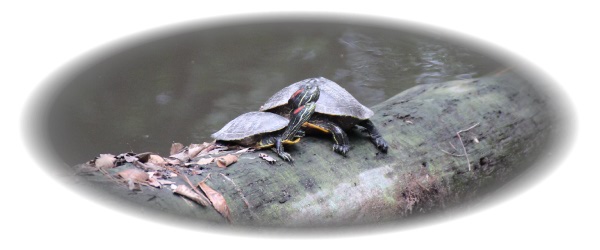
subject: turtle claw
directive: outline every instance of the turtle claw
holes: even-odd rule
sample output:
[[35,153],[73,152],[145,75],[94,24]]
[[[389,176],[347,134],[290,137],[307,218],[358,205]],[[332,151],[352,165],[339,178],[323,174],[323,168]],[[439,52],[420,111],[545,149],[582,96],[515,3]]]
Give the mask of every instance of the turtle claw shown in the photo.
[[279,153],[279,155],[282,159],[286,161],[293,162],[293,159],[289,153],[283,152],[281,153]]
[[384,137],[377,137],[373,139],[373,142],[379,150],[385,153],[387,153],[388,148],[388,144],[387,143],[383,138]]
[[347,152],[349,151],[350,147],[351,146],[347,145],[334,144],[333,146],[333,150],[338,153],[343,154],[341,155],[346,156]]

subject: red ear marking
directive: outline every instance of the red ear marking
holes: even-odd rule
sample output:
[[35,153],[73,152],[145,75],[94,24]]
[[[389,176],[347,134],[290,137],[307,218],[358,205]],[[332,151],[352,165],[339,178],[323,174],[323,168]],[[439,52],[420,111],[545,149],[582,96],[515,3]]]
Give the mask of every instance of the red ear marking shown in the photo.
[[303,89],[300,89],[296,91],[291,97],[292,98],[294,98],[299,94],[303,92]]
[[294,116],[295,115],[301,111],[303,108],[304,110],[304,106],[301,106],[297,108],[293,111]]

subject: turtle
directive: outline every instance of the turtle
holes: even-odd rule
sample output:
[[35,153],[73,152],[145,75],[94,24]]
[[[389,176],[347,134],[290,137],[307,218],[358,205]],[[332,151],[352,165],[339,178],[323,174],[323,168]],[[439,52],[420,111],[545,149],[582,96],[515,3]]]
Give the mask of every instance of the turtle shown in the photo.
[[307,122],[302,125],[302,128],[314,131],[318,131],[331,134],[334,141],[333,150],[345,156],[350,148],[348,137],[346,132],[356,127],[366,132],[372,142],[380,152],[387,153],[388,145],[373,123],[368,119],[375,114],[372,110],[363,105],[357,100],[347,91],[336,83],[324,77],[317,77],[302,80],[282,89],[267,100],[267,102],[260,107],[259,111],[270,112],[284,116],[292,109],[301,104],[298,98],[292,99],[287,98],[297,90],[299,86],[306,85],[316,85],[320,91],[320,96],[316,102],[316,108],[314,113]]
[[304,131],[300,130],[302,124],[306,122],[314,112],[316,107],[316,101],[319,97],[319,89],[313,84],[306,84],[295,88],[297,89],[290,97],[288,101],[293,104],[294,108],[284,117],[274,113],[257,111],[245,113],[232,120],[219,130],[211,135],[218,143],[227,144],[232,143],[259,149],[267,148],[271,148],[283,159],[287,161],[293,161],[292,157],[284,151],[283,145],[294,144],[300,141],[300,138],[304,136]]

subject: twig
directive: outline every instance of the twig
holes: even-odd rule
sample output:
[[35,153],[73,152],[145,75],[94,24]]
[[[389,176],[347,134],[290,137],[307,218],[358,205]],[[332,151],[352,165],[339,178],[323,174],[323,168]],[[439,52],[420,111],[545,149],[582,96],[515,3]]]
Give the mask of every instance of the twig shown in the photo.
[[462,157],[466,155],[460,155],[451,153],[442,149],[439,150],[449,155],[457,157]]
[[[105,169],[101,168],[97,168],[99,172],[100,172],[106,176],[112,181],[118,184],[124,184],[123,182],[116,179],[109,173]],[[126,184],[125,186],[127,186]]]
[[231,179],[222,173],[220,173],[221,176],[227,180],[232,183],[236,190],[239,194],[246,205],[250,210],[250,205],[248,201],[245,197],[241,190],[232,179]]
[[252,218],[257,218],[257,216],[252,210],[250,205],[248,201],[245,197],[241,190],[232,179],[228,177],[222,173],[219,174],[225,179],[231,182],[242,199],[247,207],[249,213]]
[[456,133],[456,134],[459,139],[465,155],[467,162],[468,167],[468,171],[472,171],[471,170],[470,160],[467,152],[461,137],[460,134],[460,133],[469,131],[470,130],[479,125],[479,122],[466,129],[461,130],[457,132]]
[[453,142],[449,141],[448,142],[456,152],[457,151],[459,150],[457,149],[456,148],[452,143]]

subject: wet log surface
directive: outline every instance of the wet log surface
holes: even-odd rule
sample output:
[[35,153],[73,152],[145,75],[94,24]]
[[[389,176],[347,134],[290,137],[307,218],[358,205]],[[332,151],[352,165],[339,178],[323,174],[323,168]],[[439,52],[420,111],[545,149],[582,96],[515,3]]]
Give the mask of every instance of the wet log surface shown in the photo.
[[[351,149],[346,158],[331,150],[332,142],[328,136],[304,138],[300,143],[286,149],[295,159],[293,165],[280,160],[270,151],[256,151],[242,154],[238,161],[226,168],[219,168],[213,162],[202,170],[202,174],[187,176],[193,185],[205,179],[207,184],[224,196],[230,211],[232,225],[291,227],[338,226],[390,221],[439,210],[445,210],[468,201],[482,197],[506,183],[531,165],[538,157],[552,135],[555,116],[548,106],[546,98],[522,78],[510,73],[488,77],[417,86],[401,93],[372,108],[375,114],[371,119],[390,146],[387,154],[379,153],[371,142],[358,131],[350,132]],[[130,191],[126,185],[117,185],[114,180],[99,172],[78,175],[77,185],[83,189],[90,188],[99,192],[89,193],[119,204],[125,203],[144,216],[156,216],[155,210],[176,221],[229,223],[213,207],[204,207],[173,193],[168,187],[156,188],[142,185],[141,191]],[[269,164],[257,155],[264,152],[279,160],[274,164]],[[129,163],[107,171],[112,174],[134,166]],[[180,178],[173,178],[179,184],[185,184]]]

